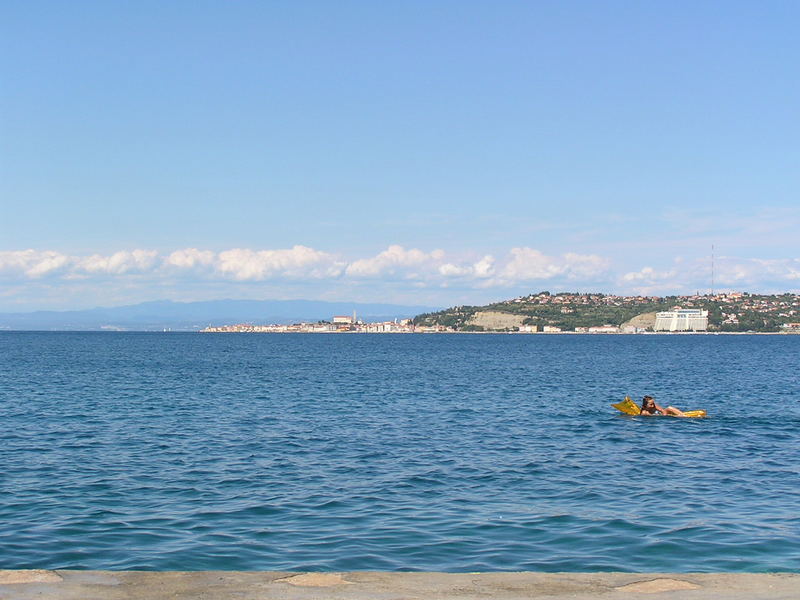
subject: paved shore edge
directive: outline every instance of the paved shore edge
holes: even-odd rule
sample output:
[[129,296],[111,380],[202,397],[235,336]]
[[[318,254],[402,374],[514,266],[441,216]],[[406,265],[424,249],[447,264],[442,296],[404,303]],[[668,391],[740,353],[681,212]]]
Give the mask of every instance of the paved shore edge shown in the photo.
[[702,600],[707,599],[768,599],[795,600],[800,597],[800,573],[755,574],[741,573],[631,573],[610,572],[590,573],[491,572],[475,573],[397,572],[349,572],[333,573],[201,571],[160,572],[152,571],[35,570],[0,570],[0,600],[158,600],[162,599],[247,600],[269,599],[290,600],[351,600],[506,599],[510,600],[559,598],[611,600],[641,598]]

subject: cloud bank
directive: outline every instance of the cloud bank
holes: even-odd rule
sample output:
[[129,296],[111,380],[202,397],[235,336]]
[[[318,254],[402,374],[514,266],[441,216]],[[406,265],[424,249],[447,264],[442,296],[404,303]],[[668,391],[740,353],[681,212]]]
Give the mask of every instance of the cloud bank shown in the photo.
[[646,266],[637,271],[626,272],[619,279],[620,287],[641,293],[651,294],[672,294],[691,289],[707,290],[713,285],[717,290],[768,291],[796,291],[800,285],[800,258],[768,259],[729,257],[722,256],[717,259],[712,280],[711,265],[706,261],[696,261],[688,262],[678,259],[669,268],[661,269]]
[[[193,286],[210,284],[240,293],[243,287],[260,283],[301,289],[318,298],[335,289],[345,294],[355,289],[368,290],[373,297],[448,303],[448,290],[462,292],[458,299],[479,302],[488,297],[498,298],[542,289],[664,295],[708,290],[710,286],[710,266],[707,261],[688,262],[677,259],[667,267],[650,265],[615,265],[609,258],[595,254],[548,254],[534,247],[513,247],[499,254],[452,253],[439,249],[428,250],[392,245],[374,255],[350,258],[297,244],[291,248],[271,249],[234,248],[220,251],[186,247],[165,253],[147,249],[122,250],[108,254],[71,255],[53,250],[22,250],[0,251],[0,281],[3,285],[2,295],[8,297],[37,287],[53,294],[69,285],[75,295],[83,284],[87,289],[152,289],[157,298],[156,289],[190,290]],[[800,258],[770,259],[718,257],[714,282],[717,289],[735,289],[745,291],[796,291],[800,285]]]
[[438,249],[427,252],[419,249],[393,245],[373,256],[348,260],[333,254],[300,245],[285,249],[258,250],[237,248],[217,252],[192,248],[184,248],[165,254],[143,249],[116,252],[109,255],[94,254],[87,256],[69,255],[50,250],[0,251],[0,277],[10,280],[75,279],[144,276],[163,278],[193,277],[241,282],[254,282],[276,280],[316,281],[327,280],[416,282],[426,285],[451,285],[455,282],[483,287],[504,287],[521,282],[547,281],[556,278],[575,280],[602,276],[609,268],[609,261],[599,256],[570,253],[553,257],[530,247],[515,247],[499,259],[489,254],[474,258],[454,256]]

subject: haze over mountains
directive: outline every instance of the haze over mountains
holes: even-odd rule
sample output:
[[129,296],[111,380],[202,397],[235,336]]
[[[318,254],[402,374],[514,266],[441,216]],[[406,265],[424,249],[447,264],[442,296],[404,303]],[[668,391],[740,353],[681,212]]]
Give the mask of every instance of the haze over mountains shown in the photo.
[[154,301],[119,307],[101,307],[83,310],[65,311],[40,311],[24,313],[0,313],[0,330],[119,330],[160,331],[164,329],[194,331],[207,326],[247,322],[258,323],[288,323],[304,321],[330,320],[333,315],[352,315],[354,310],[360,319],[367,321],[380,321],[398,318],[409,318],[421,313],[438,309],[434,307],[368,303],[330,302],[305,300],[216,300],[193,302]]

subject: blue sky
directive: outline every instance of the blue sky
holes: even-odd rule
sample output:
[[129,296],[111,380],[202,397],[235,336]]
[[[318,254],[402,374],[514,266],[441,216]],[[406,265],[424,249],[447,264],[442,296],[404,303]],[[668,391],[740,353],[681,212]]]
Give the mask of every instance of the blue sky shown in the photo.
[[64,309],[156,299],[305,298],[445,305],[486,302],[542,289],[664,294],[709,290],[711,252],[714,243],[718,289],[800,292],[800,201],[800,86],[798,82],[800,5],[794,2],[200,2],[8,2],[0,9],[0,310]]

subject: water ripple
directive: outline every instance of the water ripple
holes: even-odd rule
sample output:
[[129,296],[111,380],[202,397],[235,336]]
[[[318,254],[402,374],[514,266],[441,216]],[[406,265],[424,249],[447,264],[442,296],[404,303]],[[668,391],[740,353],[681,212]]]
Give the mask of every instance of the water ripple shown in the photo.
[[[0,564],[3,568],[380,570],[707,571],[797,571],[800,567],[800,456],[797,452],[800,336],[364,336],[0,333],[0,462]],[[612,414],[608,404],[623,395],[651,393],[668,404],[708,410],[712,418],[701,420],[631,418]]]

